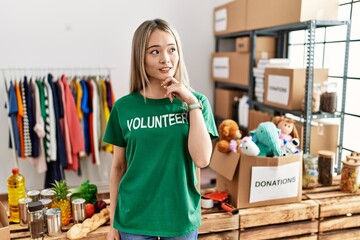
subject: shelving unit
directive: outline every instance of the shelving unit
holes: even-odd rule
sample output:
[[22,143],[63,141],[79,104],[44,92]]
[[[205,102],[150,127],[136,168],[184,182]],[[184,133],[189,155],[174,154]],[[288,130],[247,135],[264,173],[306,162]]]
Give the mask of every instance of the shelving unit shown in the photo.
[[[216,36],[216,44],[215,48],[217,52],[220,50],[221,41],[232,39],[239,37],[250,37],[250,53],[249,86],[243,86],[234,84],[220,83],[215,83],[215,88],[221,87],[222,88],[233,89],[247,91],[250,101],[250,109],[257,109],[280,114],[290,113],[303,119],[304,123],[303,153],[310,153],[311,121],[315,119],[330,118],[339,118],[340,122],[338,150],[338,163],[337,170],[339,174],[341,169],[341,164],[343,141],[344,119],[347,81],[348,59],[349,53],[350,25],[350,21],[335,21],[327,20],[325,21],[311,20],[309,21],[301,22],[273,27],[229,34]],[[275,36],[277,40],[276,43],[276,58],[288,58],[288,52],[289,32],[299,30],[307,30],[306,49],[307,53],[306,70],[305,103],[305,111],[291,111],[266,105],[262,103],[255,101],[254,94],[254,83],[252,70],[255,65],[256,37],[261,36]],[[314,78],[314,67],[315,31],[317,28],[339,26],[346,25],[346,36],[344,69],[342,89],[342,97],[340,111],[333,114],[323,113],[319,113],[313,114],[311,110],[312,95]]]

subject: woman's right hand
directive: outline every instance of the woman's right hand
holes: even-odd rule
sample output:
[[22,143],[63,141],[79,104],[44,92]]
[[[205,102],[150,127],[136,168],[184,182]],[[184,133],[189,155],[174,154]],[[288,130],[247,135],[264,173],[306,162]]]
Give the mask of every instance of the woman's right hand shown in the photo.
[[107,240],[120,240],[119,231],[111,226],[109,227],[109,231],[107,235]]

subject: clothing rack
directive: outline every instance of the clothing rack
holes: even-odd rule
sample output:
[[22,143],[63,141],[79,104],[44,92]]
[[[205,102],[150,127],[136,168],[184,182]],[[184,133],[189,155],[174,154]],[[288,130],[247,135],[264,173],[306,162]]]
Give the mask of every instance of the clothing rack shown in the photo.
[[[111,80],[111,71],[115,67],[106,67],[100,66],[98,67],[0,67],[0,71],[2,72],[2,76],[4,85],[5,108],[8,113],[9,104],[8,106],[8,86],[7,81],[8,79],[13,80],[17,77],[28,75],[42,75],[46,74],[50,72],[55,75],[60,75],[64,74],[69,75],[93,75],[108,76]],[[15,140],[12,123],[10,118],[8,115],[8,124],[10,131],[10,138],[13,145],[15,145]],[[18,168],[19,164],[17,152],[15,146],[12,146],[13,151],[14,163],[14,167]]]

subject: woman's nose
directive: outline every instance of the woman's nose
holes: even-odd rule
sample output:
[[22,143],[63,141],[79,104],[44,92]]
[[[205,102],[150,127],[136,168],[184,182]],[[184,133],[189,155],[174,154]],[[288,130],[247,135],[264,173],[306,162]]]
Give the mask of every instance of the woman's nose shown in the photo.
[[160,59],[160,63],[168,63],[170,60],[169,56],[167,55],[169,54],[163,54]]

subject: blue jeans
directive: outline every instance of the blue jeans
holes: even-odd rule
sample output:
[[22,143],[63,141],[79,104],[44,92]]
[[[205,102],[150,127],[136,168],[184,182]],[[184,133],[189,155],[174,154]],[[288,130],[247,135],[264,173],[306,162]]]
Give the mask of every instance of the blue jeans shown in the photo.
[[149,236],[145,235],[131,234],[119,231],[119,233],[121,240],[159,240],[157,239],[166,240],[196,240],[198,235],[198,229],[196,229],[196,230],[186,235],[177,237],[167,237]]

